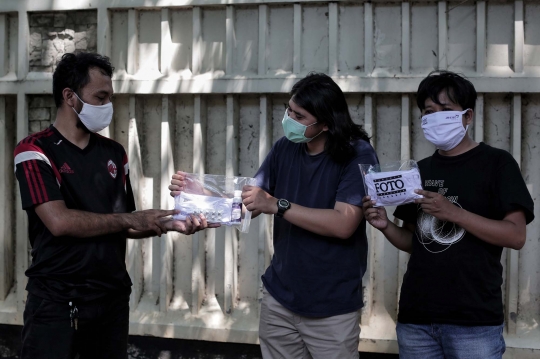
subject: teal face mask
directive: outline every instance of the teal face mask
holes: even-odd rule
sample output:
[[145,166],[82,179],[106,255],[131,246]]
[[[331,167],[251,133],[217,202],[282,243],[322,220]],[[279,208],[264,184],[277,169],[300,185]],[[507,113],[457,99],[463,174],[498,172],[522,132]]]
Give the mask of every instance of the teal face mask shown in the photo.
[[282,124],[285,136],[291,141],[295,143],[305,143],[309,142],[313,139],[319,135],[312,138],[308,138],[304,135],[307,128],[311,126],[316,124],[317,122],[307,126],[300,123],[291,118],[288,113],[286,109],[282,122]]

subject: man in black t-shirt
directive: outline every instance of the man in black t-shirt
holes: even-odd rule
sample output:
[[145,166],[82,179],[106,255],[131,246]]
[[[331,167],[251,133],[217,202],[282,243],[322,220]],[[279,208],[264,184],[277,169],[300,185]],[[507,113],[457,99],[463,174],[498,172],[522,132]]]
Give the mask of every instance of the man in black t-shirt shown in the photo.
[[501,256],[503,247],[519,250],[525,245],[526,225],[534,219],[533,202],[520,172],[519,166],[509,153],[472,140],[467,133],[468,126],[472,123],[476,92],[471,82],[452,72],[442,71],[431,74],[421,82],[417,95],[417,103],[422,113],[422,127],[426,138],[438,148],[434,154],[418,163],[424,188],[416,191],[424,197],[411,204],[399,206],[393,214],[404,222],[401,228],[389,221],[384,208],[374,208],[369,196],[364,198],[364,212],[369,223],[383,232],[387,239],[398,249],[411,253],[401,290],[397,330],[400,358],[464,358],[496,359],[502,357],[505,347],[503,336],[502,273]]
[[144,238],[165,233],[169,230],[190,234],[207,226],[205,219],[192,217],[183,222],[170,220],[171,210],[148,210],[136,212],[130,181],[127,155],[121,145],[96,133],[109,125],[113,112],[111,98],[113,91],[111,78],[113,70],[108,58],[95,54],[80,53],[64,55],[53,76],[53,94],[58,111],[54,124],[47,129],[22,140],[15,149],[15,168],[20,187],[22,206],[28,213],[30,242],[32,246],[32,263],[26,272],[28,297],[26,304],[22,337],[22,358],[73,358],[77,353],[82,358],[127,358],[127,343],[129,320],[129,297],[132,284],[125,266],[126,238]]

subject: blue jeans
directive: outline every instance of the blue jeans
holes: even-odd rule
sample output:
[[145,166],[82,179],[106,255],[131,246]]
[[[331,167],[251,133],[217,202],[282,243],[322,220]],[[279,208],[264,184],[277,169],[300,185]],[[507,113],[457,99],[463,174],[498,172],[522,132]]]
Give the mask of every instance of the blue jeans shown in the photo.
[[399,358],[405,359],[501,359],[506,347],[503,335],[503,329],[504,325],[490,326],[465,326],[446,324],[404,324],[398,322],[396,329],[399,348]]

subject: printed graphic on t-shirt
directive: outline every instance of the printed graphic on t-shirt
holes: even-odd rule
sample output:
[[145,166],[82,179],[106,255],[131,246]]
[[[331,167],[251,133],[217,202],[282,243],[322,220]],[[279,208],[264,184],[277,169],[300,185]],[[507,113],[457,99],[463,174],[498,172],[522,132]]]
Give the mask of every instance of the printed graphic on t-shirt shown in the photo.
[[115,163],[111,160],[109,160],[107,164],[108,171],[112,178],[116,178],[117,174],[117,168]]
[[[419,204],[418,208],[417,225],[418,239],[423,246],[431,253],[439,253],[445,251],[452,245],[456,243],[462,239],[466,232],[463,228],[454,223],[440,220],[430,214],[423,212]],[[439,187],[437,193],[444,195],[448,192],[448,188],[444,188],[444,180],[425,180],[425,187]],[[458,196],[445,196],[449,201],[462,208],[458,201]]]
[[60,167],[59,171],[60,173],[64,173],[73,174],[74,172],[71,168],[67,163],[65,163]]

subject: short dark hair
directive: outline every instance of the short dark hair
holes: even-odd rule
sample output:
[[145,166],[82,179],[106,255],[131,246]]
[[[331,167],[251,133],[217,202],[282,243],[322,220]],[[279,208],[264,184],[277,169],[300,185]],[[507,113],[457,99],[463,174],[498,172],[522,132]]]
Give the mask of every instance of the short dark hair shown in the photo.
[[323,123],[328,127],[328,134],[325,146],[325,150],[334,161],[338,163],[345,163],[351,160],[356,155],[355,149],[350,142],[361,139],[369,142],[369,136],[361,126],[354,123],[350,115],[349,110],[344,94],[337,84],[327,74],[312,72],[295,84],[290,93],[295,104],[296,104],[304,109],[316,118],[318,122]]
[[79,52],[75,53],[68,53],[64,54],[59,62],[53,75],[53,95],[57,109],[63,104],[63,97],[62,93],[65,88],[69,88],[79,94],[80,90],[90,82],[89,69],[94,68],[99,68],[105,74],[111,78],[114,70],[108,57],[96,53]]
[[435,103],[441,105],[438,98],[441,92],[445,90],[449,99],[453,102],[460,105],[464,110],[469,108],[474,110],[477,97],[477,93],[472,83],[464,77],[456,73],[449,71],[432,71],[427,77],[423,79],[418,88],[417,95],[417,105],[420,110],[424,110],[426,99],[430,98]]

